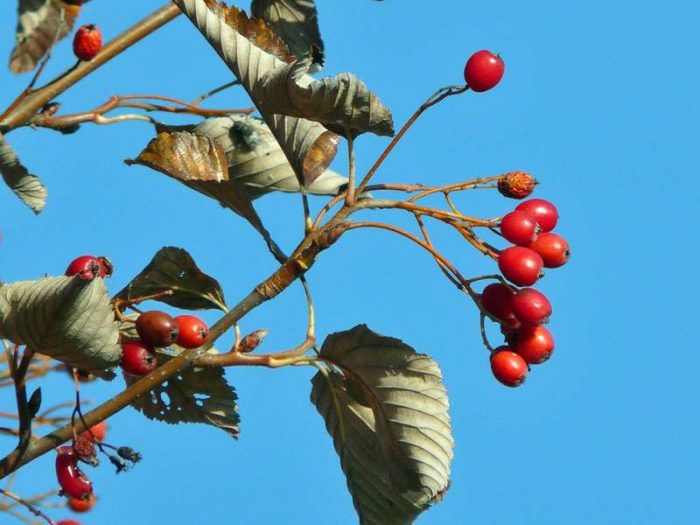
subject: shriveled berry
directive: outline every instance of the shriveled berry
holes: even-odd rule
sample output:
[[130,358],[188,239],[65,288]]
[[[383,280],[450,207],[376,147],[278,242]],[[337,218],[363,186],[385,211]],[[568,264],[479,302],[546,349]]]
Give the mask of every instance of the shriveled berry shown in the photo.
[[503,77],[505,66],[504,62],[499,55],[493,53],[487,50],[482,50],[473,54],[468,60],[465,66],[464,73],[464,77],[467,84],[472,91],[479,92],[483,92],[491,89],[497,85]]
[[555,268],[563,265],[570,259],[570,250],[568,242],[562,236],[549,232],[544,232],[528,247],[537,252],[542,258],[544,262],[544,266],[548,268]]
[[516,210],[507,214],[501,219],[500,228],[501,233],[506,240],[516,245],[523,246],[529,246],[538,238],[539,226],[535,219],[529,214],[523,211]]
[[178,325],[174,318],[165,312],[154,310],[140,314],[135,323],[136,330],[141,340],[155,348],[166,347],[174,343],[177,338],[178,332]]
[[204,344],[208,338],[209,334],[209,328],[203,320],[195,316],[189,315],[180,315],[175,317],[179,331],[177,338],[177,344],[185,348],[196,348]]
[[57,478],[62,490],[67,496],[77,498],[87,497],[92,491],[92,484],[89,480],[77,465],[77,456],[71,447],[61,447],[57,449],[58,453],[55,462]]
[[480,303],[484,311],[492,317],[509,325],[512,326],[516,320],[512,308],[512,298],[514,294],[509,287],[500,282],[488,284],[481,293]]
[[527,172],[517,171],[504,174],[502,179],[498,181],[498,191],[504,196],[509,198],[520,199],[526,198],[533,192],[535,187],[539,182]]
[[548,319],[552,312],[552,307],[550,302],[544,294],[532,288],[522,288],[512,297],[512,307],[515,317],[524,325],[535,325],[543,323]]
[[94,493],[90,493],[86,498],[76,498],[70,497],[68,500],[68,506],[72,511],[80,513],[86,512],[93,508],[96,502],[96,498]]
[[535,283],[541,275],[543,264],[541,256],[529,248],[514,246],[505,249],[499,254],[498,261],[499,268],[504,277],[518,286],[529,286]]
[[543,199],[530,199],[519,204],[516,209],[526,212],[533,216],[539,225],[541,232],[548,232],[554,229],[559,218],[558,211],[552,203]]
[[80,27],[75,34],[73,42],[73,48],[75,56],[82,61],[90,61],[98,54],[102,47],[102,35],[100,30],[95,24],[88,24]]
[[536,326],[525,326],[518,330],[517,339],[514,349],[528,364],[539,364],[549,359],[554,349],[554,340],[552,335],[548,329],[540,324]]
[[498,347],[491,357],[491,366],[492,372],[498,381],[507,386],[512,387],[516,387],[523,383],[528,372],[527,364],[523,358],[506,346]]
[[124,371],[130,374],[140,376],[148,374],[157,367],[157,359],[150,347],[146,346],[142,341],[137,340],[135,341],[128,341],[122,344],[122,357],[121,366]]

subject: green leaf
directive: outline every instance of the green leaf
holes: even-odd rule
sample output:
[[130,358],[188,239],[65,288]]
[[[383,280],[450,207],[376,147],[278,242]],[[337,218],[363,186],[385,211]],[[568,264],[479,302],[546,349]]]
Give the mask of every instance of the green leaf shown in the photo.
[[119,334],[118,328],[103,279],[97,278],[90,281],[82,281],[78,275],[71,277],[50,277],[32,281],[17,282],[0,286],[0,336],[17,344],[24,344],[36,352],[48,355],[75,368],[96,373],[102,370],[116,366],[121,358],[121,348],[118,343]]
[[287,45],[291,54],[299,58],[312,53],[312,48],[317,57],[317,63],[323,64],[324,45],[320,35],[316,5],[313,0],[253,0],[251,4],[251,12],[253,16],[265,20],[275,32]]
[[329,129],[342,135],[349,133],[354,136],[367,132],[385,136],[392,136],[394,132],[392,115],[373,93],[369,91],[365,84],[351,73],[341,73],[336,76],[315,80],[307,74],[312,64],[312,56],[307,56],[281,67],[275,68],[264,75],[256,85],[255,96],[261,107],[267,111],[321,122]]
[[[223,430],[235,439],[238,439],[240,418],[238,414],[237,396],[234,388],[227,383],[223,368],[198,368],[194,367],[182,370],[133,402],[132,406],[149,418],[171,424],[186,423],[201,423],[211,425]],[[159,366],[171,359],[171,355],[157,354]],[[125,379],[129,386],[140,378],[124,373]]]
[[28,206],[37,214],[41,212],[45,207],[47,195],[47,191],[41,181],[36,175],[30,174],[26,168],[20,162],[14,151],[6,141],[3,135],[0,133],[0,173],[8,187]]
[[159,250],[148,265],[122,290],[114,298],[128,300],[160,293],[171,290],[173,294],[160,296],[156,300],[178,308],[192,310],[217,308],[225,312],[228,310],[224,298],[223,292],[218,281],[201,271],[190,254],[185,249],[174,247],[164,247]]
[[354,504],[363,525],[410,525],[422,511],[442,498],[448,486],[454,444],[448,412],[448,398],[437,363],[399,340],[374,333],[363,324],[351,330],[330,335],[323,344],[319,357],[330,365],[321,369],[312,380],[311,400],[325,421],[341,463]]

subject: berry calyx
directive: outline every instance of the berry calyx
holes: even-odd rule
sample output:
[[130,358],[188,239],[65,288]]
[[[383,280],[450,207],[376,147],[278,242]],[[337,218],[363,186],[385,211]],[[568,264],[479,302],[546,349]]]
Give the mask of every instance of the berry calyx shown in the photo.
[[514,315],[523,325],[535,325],[543,323],[548,319],[552,312],[552,307],[550,302],[544,294],[532,288],[525,288],[518,291],[512,298],[511,304]]
[[90,428],[92,435],[86,430],[79,435],[83,437],[92,441],[94,437],[98,441],[104,441],[106,436],[108,427],[106,421],[103,421]]
[[82,61],[90,61],[98,54],[102,47],[102,35],[100,30],[95,24],[88,24],[80,27],[75,34],[73,42],[73,48],[75,56]]
[[141,340],[155,348],[166,347],[172,344],[176,341],[178,333],[178,325],[175,319],[167,313],[160,311],[150,311],[140,314],[135,323],[136,330]]
[[92,491],[92,484],[89,480],[77,465],[77,456],[71,447],[61,447],[57,449],[57,455],[55,464],[57,479],[62,490],[67,496],[75,498],[87,498]]
[[548,232],[554,229],[557,223],[559,216],[557,208],[550,202],[543,199],[530,199],[519,204],[516,208],[516,210],[520,210],[530,214],[536,220],[540,227],[541,232]]
[[517,322],[514,315],[512,305],[512,298],[514,294],[509,287],[504,284],[500,283],[492,283],[486,286],[483,290],[480,297],[480,303],[484,311],[492,317],[511,326]]
[[112,265],[110,261],[104,257],[98,257],[90,255],[82,255],[71,262],[65,271],[66,276],[78,275],[82,280],[91,280],[98,276],[102,278],[108,277],[112,275]]
[[523,358],[506,346],[498,347],[491,357],[491,367],[494,377],[503,384],[510,387],[516,387],[522,384],[525,380],[528,370],[527,364]]
[[529,246],[538,238],[539,226],[535,219],[529,214],[523,211],[515,210],[505,215],[501,220],[500,227],[500,231],[504,238],[515,245],[524,246]]
[[505,66],[504,62],[499,55],[493,53],[487,50],[482,50],[473,54],[468,60],[465,66],[464,73],[464,77],[467,84],[472,91],[479,92],[483,92],[491,89],[497,85],[503,77]]
[[98,459],[96,453],[94,442],[90,439],[80,435],[73,441],[72,446],[77,458],[85,462],[94,466],[98,465]]
[[146,375],[152,371],[157,367],[157,359],[150,347],[146,346],[142,341],[137,340],[135,341],[128,341],[122,344],[122,355],[121,366],[124,371],[130,374],[140,376]]
[[75,512],[81,513],[86,512],[93,508],[96,502],[96,498],[94,493],[90,493],[86,498],[76,498],[70,497],[67,503],[69,508]]
[[209,337],[209,328],[203,320],[195,316],[189,315],[180,315],[175,317],[179,331],[176,341],[178,345],[188,349],[192,348],[196,348],[203,345]]
[[524,326],[518,332],[517,337],[517,341],[514,347],[515,352],[521,356],[528,364],[539,364],[549,359],[554,349],[554,340],[552,335],[548,329],[540,324],[536,326]]
[[517,246],[504,249],[498,256],[498,265],[501,272],[505,278],[519,286],[529,286],[535,283],[541,275],[543,264],[542,257],[534,251],[528,248]]
[[534,191],[535,187],[539,182],[527,172],[518,171],[520,172],[511,172],[503,175],[497,186],[499,192],[504,196],[509,198],[520,199],[526,198]]
[[542,257],[545,267],[550,268],[556,268],[565,264],[570,259],[570,250],[568,242],[562,236],[549,232],[544,232],[528,247],[537,252]]

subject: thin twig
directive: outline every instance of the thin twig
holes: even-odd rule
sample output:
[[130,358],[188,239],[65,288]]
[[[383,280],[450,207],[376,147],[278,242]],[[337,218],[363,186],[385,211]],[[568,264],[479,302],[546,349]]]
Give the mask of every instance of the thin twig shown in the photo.
[[240,81],[235,80],[213,89],[201,95],[195,99],[191,103],[192,105],[196,105],[200,103],[206,99],[218,93],[236,85],[240,85]]
[[14,493],[1,488],[0,489],[0,493],[4,494],[7,497],[14,500],[26,508],[36,516],[41,518],[47,521],[51,525],[55,525],[55,522],[49,517],[36,507],[30,503]]

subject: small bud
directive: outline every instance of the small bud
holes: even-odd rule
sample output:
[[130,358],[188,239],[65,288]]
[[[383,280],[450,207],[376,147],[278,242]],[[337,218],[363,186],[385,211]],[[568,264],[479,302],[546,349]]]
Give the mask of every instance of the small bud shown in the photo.
[[244,353],[252,352],[263,340],[268,334],[270,330],[264,329],[258,329],[245,336],[241,341],[236,350],[239,352]]
[[539,182],[527,172],[518,171],[504,174],[498,184],[498,191],[507,198],[522,199],[529,196]]
[[32,393],[27,404],[28,411],[31,418],[33,418],[36,416],[40,409],[42,401],[42,392],[40,386]]

